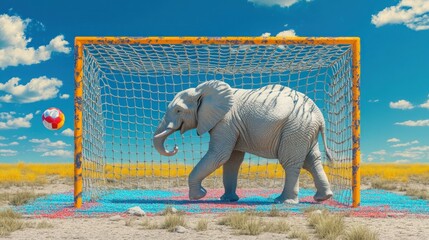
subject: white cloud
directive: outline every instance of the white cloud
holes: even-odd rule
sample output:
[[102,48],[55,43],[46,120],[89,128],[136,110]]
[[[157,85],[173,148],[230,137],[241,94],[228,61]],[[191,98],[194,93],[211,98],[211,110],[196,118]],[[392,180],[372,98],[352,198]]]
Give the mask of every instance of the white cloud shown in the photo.
[[400,142],[400,139],[396,138],[391,138],[386,141],[391,143],[394,142]]
[[37,110],[35,113],[35,115],[38,115],[41,111],[42,110]]
[[20,144],[17,142],[12,142],[7,144],[3,143],[0,143],[0,147],[11,146],[15,146]]
[[263,37],[270,37],[271,35],[271,33],[267,32],[265,33],[264,33],[260,36]]
[[67,99],[71,96],[68,94],[62,94],[61,96],[60,94],[60,99]]
[[420,142],[416,140],[413,141],[404,143],[402,143],[393,145],[390,147],[403,147],[412,145],[417,144]]
[[420,153],[421,152],[407,151],[399,151],[392,154],[393,157],[399,157],[415,159],[419,158],[421,156]]
[[254,5],[269,6],[267,7],[275,6],[279,6],[283,8],[292,6],[294,4],[300,1],[301,0],[249,0],[247,1],[256,4]]
[[379,102],[379,99],[371,99],[367,101],[370,103],[375,103]]
[[420,146],[416,147],[412,147],[407,150],[411,151],[429,151],[429,146]]
[[[292,29],[288,29],[290,30],[287,30],[280,32],[275,36],[277,37],[292,37],[296,36],[296,34],[294,30]],[[267,32],[260,35],[263,37],[270,37],[271,35],[271,33]],[[286,49],[285,48],[283,45],[279,45],[278,48],[282,50]],[[285,26],[287,26],[286,24]]]
[[49,138],[44,138],[46,139],[30,139],[29,142],[37,144],[36,146],[32,148],[32,151],[35,152],[44,153],[40,156],[48,156],[67,157],[72,157],[72,151],[66,149],[70,148],[70,144],[66,144],[65,142],[61,141],[56,141],[52,142]]
[[31,113],[23,117],[15,117],[16,113],[14,112],[8,112],[10,113],[4,112],[0,112],[0,129],[12,129],[23,128],[27,128],[31,127],[31,125],[30,121],[33,117],[33,114]]
[[48,147],[52,147],[63,148],[71,145],[66,143],[60,140],[55,142],[50,142],[52,141],[48,138],[44,138],[46,139],[33,139],[29,140],[29,142],[34,143],[38,143],[41,145],[39,146]]
[[429,159],[429,146],[416,146],[418,147],[413,147],[406,149],[402,151],[397,151],[393,154],[391,155],[394,157],[399,157],[404,158],[408,160],[425,160]]
[[378,150],[380,151],[375,151],[370,154],[379,155],[386,155],[387,154],[386,150]]
[[31,150],[34,152],[46,152],[50,150],[47,148],[40,147],[36,147]]
[[65,40],[63,35],[59,35],[50,40],[49,44],[40,46],[36,49],[33,47],[28,47],[27,44],[31,42],[32,39],[25,36],[25,31],[28,25],[32,21],[29,19],[22,19],[18,16],[10,16],[6,14],[2,14],[0,17],[0,69],[4,69],[10,66],[27,65],[36,64],[50,59],[53,52],[66,53],[70,53],[70,48],[66,45],[70,44]]
[[424,103],[419,105],[422,109],[423,108],[429,109],[429,99]]
[[393,163],[399,163],[397,164],[405,163],[409,163],[410,161],[411,160],[402,159],[401,160],[397,160]]
[[74,136],[74,131],[72,129],[68,128],[61,132],[62,135],[71,137]]
[[396,102],[390,102],[389,106],[391,107],[389,108],[395,109],[399,109],[403,110],[408,109],[412,109],[415,107],[408,101],[404,100],[400,100]]
[[17,151],[8,149],[0,149],[0,156],[6,157],[15,156],[17,155]]
[[59,150],[54,150],[48,151],[42,154],[41,156],[47,156],[60,157],[69,158],[73,157],[73,152],[71,151],[65,150],[61,150],[61,149]]
[[23,85],[19,84],[20,78],[15,77],[10,79],[5,83],[0,83],[0,91],[6,92],[6,95],[0,97],[0,101],[10,103],[14,102],[23,103],[30,103],[45,100],[51,99],[56,97],[59,91],[59,89],[63,84],[61,80],[54,78],[49,78],[45,76],[40,77],[31,79],[27,84]]
[[[296,36],[296,34],[294,30],[292,29],[288,29],[290,30],[285,30],[280,32],[275,36],[277,37],[292,37]],[[260,35],[263,37],[270,37],[271,35],[271,33],[267,32]]]
[[429,29],[429,1],[425,0],[401,0],[397,5],[388,7],[379,12],[375,15],[372,15],[371,23],[378,27],[383,26],[389,24],[403,24],[409,28],[416,31]]
[[20,140],[24,140],[27,139],[27,136],[21,136],[16,139]]
[[286,30],[278,33],[276,36],[279,37],[292,37],[296,36],[296,32],[292,29],[288,30]]
[[385,161],[385,155],[387,155],[387,151],[383,149],[384,150],[380,150],[369,153],[367,157],[365,158],[364,159],[364,154],[361,154],[361,159],[368,162],[379,161]]
[[420,120],[414,121],[410,120],[402,122],[397,122],[394,124],[398,125],[407,126],[416,127],[425,126],[429,126],[429,119],[425,120]]
[[0,140],[6,140],[6,138],[2,136],[0,136]]

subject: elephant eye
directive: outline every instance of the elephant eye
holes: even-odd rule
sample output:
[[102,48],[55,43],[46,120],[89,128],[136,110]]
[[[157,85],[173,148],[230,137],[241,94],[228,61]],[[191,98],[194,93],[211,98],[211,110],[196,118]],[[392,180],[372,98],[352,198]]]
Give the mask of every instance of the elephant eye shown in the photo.
[[177,108],[176,113],[180,113],[181,111],[182,110],[178,109]]

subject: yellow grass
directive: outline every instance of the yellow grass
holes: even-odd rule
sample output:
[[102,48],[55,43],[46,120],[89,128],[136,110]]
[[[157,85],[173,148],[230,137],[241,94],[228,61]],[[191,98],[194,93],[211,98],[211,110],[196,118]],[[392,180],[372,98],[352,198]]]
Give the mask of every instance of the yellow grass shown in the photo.
[[50,176],[55,176],[64,178],[69,177],[73,177],[73,168],[71,164],[50,164],[28,163],[24,163],[20,162],[15,164],[0,164],[0,184],[21,184],[40,183],[44,183],[48,182]]
[[[105,169],[106,177],[119,179],[125,176],[130,176],[132,177],[139,176],[172,177],[185,177],[189,175],[193,167],[189,165],[179,164],[174,164],[170,165],[166,164],[157,164],[143,163],[141,164],[128,164],[121,166],[117,164],[113,165],[108,165]],[[243,164],[241,168],[240,174],[244,175],[249,176],[249,178],[280,178],[284,176],[284,172],[281,165],[272,163],[274,164],[260,165],[255,165]],[[215,171],[214,176],[222,176],[222,168],[220,168]],[[86,167],[89,168],[96,169],[96,165],[87,164]]]
[[424,179],[429,180],[429,164],[366,164],[361,166],[361,171],[362,177],[374,177],[379,178],[383,180],[394,180],[398,181],[407,182],[412,179],[416,177],[420,179]]
[[[21,162],[16,164],[0,164],[0,184],[15,184],[48,183],[51,177],[69,178],[73,177],[73,164],[55,164],[23,163]],[[123,177],[143,176],[166,177],[185,177],[192,171],[192,166],[180,164],[176,165],[146,163],[137,165],[135,164],[121,166],[119,165],[107,165],[104,170],[105,177],[119,179]],[[415,178],[429,181],[429,164],[365,164],[361,166],[361,172],[362,178],[377,178],[383,180],[393,180],[406,182]],[[245,176],[249,178],[257,178],[261,179],[272,178],[281,178],[285,175],[280,165],[274,163],[265,165],[253,165],[243,164],[240,173],[241,176]],[[350,175],[349,170],[343,170],[339,171],[335,170],[339,174]],[[90,169],[96,169],[96,166],[88,163],[83,166]],[[214,174],[218,176],[222,175],[222,168],[219,168]],[[334,170],[326,170],[329,172]]]

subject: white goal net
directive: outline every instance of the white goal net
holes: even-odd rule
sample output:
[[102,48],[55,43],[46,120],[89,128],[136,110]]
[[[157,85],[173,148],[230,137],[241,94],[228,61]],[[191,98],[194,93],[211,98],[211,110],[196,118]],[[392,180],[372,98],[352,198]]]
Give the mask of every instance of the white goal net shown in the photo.
[[[215,38],[210,42],[183,41],[179,43],[171,43],[159,41],[134,41],[95,41],[82,44],[82,73],[81,84],[77,83],[82,89],[81,110],[82,116],[79,120],[82,128],[81,142],[76,147],[82,162],[83,195],[96,196],[106,190],[114,188],[129,189],[139,188],[150,189],[160,188],[165,189],[187,186],[187,176],[208,149],[209,134],[198,137],[194,129],[182,135],[177,131],[166,140],[166,148],[170,149],[177,143],[180,152],[171,157],[161,156],[153,146],[152,140],[154,132],[163,116],[168,104],[178,92],[196,86],[202,82],[210,80],[226,81],[233,88],[255,89],[271,84],[280,84],[304,93],[314,101],[324,114],[327,132],[327,144],[336,163],[330,167],[324,166],[334,191],[335,200],[348,206],[352,204],[352,174],[354,158],[353,115],[354,108],[353,103],[353,53],[352,44],[342,43],[337,44],[313,43],[305,41],[288,42],[273,44],[256,43],[248,41],[229,41],[217,43]],[[239,175],[239,188],[277,187],[280,194],[284,181],[284,171],[278,161],[246,154]],[[202,183],[208,189],[222,187],[221,167]],[[308,186],[314,188],[310,178]],[[300,187],[307,187],[305,182]]]

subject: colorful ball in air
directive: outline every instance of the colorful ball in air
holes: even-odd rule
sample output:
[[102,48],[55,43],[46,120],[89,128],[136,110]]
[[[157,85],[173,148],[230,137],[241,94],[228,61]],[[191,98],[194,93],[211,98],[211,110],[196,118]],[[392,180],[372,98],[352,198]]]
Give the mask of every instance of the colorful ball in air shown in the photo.
[[65,116],[60,109],[56,108],[47,108],[49,109],[45,110],[42,116],[42,120],[43,124],[47,129],[52,130],[59,130],[64,124],[65,120]]

